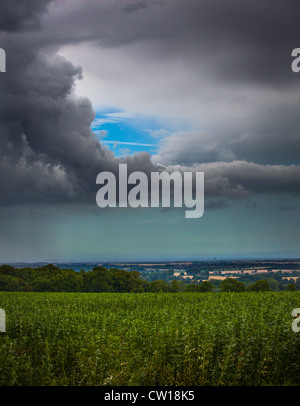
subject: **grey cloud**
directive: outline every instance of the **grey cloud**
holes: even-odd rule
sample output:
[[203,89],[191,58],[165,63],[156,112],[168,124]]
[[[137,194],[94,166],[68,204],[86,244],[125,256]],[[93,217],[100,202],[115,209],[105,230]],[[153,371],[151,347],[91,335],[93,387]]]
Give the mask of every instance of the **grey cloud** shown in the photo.
[[257,114],[256,122],[251,125],[249,124],[242,129],[233,122],[226,126],[207,131],[182,131],[171,134],[161,138],[157,154],[153,158],[153,162],[164,164],[175,164],[190,165],[207,162],[222,161],[244,160],[250,162],[254,161],[261,164],[280,164],[287,165],[299,163],[300,139],[300,122],[298,113],[300,104],[289,105],[290,109],[284,108],[267,109]]
[[0,27],[0,31],[14,32],[23,31],[29,31],[37,29],[40,25],[40,19],[42,15],[46,13],[47,7],[52,0],[1,0]]
[[127,5],[123,7],[123,11],[127,13],[130,13],[138,10],[147,8],[147,6],[145,2],[143,1],[139,1],[139,2],[127,4]]
[[289,166],[279,165],[262,165],[241,161],[235,161],[231,162],[217,162],[195,165],[192,167],[188,167],[177,165],[168,166],[166,170],[171,171],[175,170],[184,171],[197,171],[204,172],[205,176],[205,196],[209,198],[222,197],[232,199],[242,199],[247,198],[253,194],[282,194],[287,193],[293,195],[299,195],[300,191],[300,166],[294,165]]
[[221,138],[211,136],[211,134],[199,131],[189,131],[183,132],[175,132],[175,133],[165,137],[160,142],[159,152],[153,158],[154,163],[170,164],[191,165],[202,162],[227,161],[231,161],[237,158],[233,151],[223,142]]
[[[52,40],[57,39],[60,43],[90,40],[98,41],[102,46],[118,46],[139,41],[154,41],[157,46],[156,51],[161,58],[181,54],[188,58],[190,64],[221,81],[226,80],[236,84],[240,82],[274,84],[278,85],[282,82],[293,83],[294,75],[290,68],[292,50],[300,40],[300,31],[297,17],[300,11],[300,4],[293,0],[273,0],[241,2],[237,0],[229,0],[225,2],[221,0],[178,0],[166,1],[163,7],[150,7],[156,3],[140,1],[125,5],[121,0],[100,2],[95,0],[81,2],[74,0],[74,8],[59,8],[55,15],[55,4],[53,17],[48,28],[53,35]],[[145,13],[135,13],[131,11],[145,9]]]

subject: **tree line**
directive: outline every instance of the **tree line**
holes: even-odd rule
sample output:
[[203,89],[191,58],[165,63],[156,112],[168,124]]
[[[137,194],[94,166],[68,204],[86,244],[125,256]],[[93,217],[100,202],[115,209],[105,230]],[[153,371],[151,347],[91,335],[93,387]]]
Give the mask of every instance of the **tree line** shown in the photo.
[[[51,264],[36,268],[27,267],[23,268],[16,268],[9,265],[4,265],[0,266],[0,291],[44,292],[153,292],[176,292],[180,291],[191,292],[211,292],[216,290],[216,286],[208,281],[201,282],[200,284],[182,284],[175,280],[168,283],[163,280],[157,280],[149,282],[141,277],[139,271],[127,271],[116,269],[109,269],[102,267],[94,267],[92,271],[88,271],[82,270],[78,272],[71,269],[62,269],[56,266]],[[271,290],[269,283],[265,280],[258,280],[247,289],[243,283],[232,278],[228,278],[221,282],[217,290],[223,292],[267,291]]]

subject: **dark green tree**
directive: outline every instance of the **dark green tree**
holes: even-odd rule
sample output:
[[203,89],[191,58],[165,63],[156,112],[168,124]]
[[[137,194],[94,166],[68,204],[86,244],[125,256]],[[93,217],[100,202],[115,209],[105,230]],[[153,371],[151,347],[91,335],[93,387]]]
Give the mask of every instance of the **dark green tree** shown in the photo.
[[195,284],[191,284],[187,285],[187,286],[185,290],[185,292],[199,292],[199,285]]
[[273,289],[271,289],[269,284],[267,280],[262,280],[264,279],[257,281],[248,288],[248,291],[270,291]]
[[87,278],[87,282],[86,286],[88,292],[112,292],[114,291],[113,284],[113,275],[111,271],[105,268],[101,267],[94,267],[93,271],[88,273]]
[[33,285],[34,291],[41,292],[48,292],[53,291],[55,290],[53,285],[51,281],[45,277],[39,276],[33,281]]
[[179,285],[178,281],[174,280],[172,280],[171,285],[171,291],[175,293],[179,291],[180,289],[180,283]]
[[171,292],[171,287],[164,281],[160,280],[156,280],[149,283],[149,286],[148,291],[151,292],[155,293],[156,292]]
[[142,281],[141,281],[139,272],[135,271],[126,271],[122,270],[112,269],[113,270],[109,270],[113,273],[113,283],[114,291],[117,292],[143,292],[144,290]]
[[20,282],[19,278],[6,274],[0,274],[0,291],[18,291],[22,290],[22,286]]
[[213,284],[208,281],[205,281],[199,284],[199,291],[203,293],[209,292],[213,292],[211,291],[216,287]]
[[223,292],[243,292],[246,290],[245,285],[241,282],[240,282],[233,278],[227,278],[221,282],[220,285],[220,291]]
[[197,285],[198,284],[191,284],[187,286],[185,291],[188,292],[198,292],[202,293],[211,292],[215,287],[213,284],[207,281],[205,281],[201,283]]
[[297,290],[296,287],[295,283],[289,283],[287,286],[287,290],[290,291],[296,291]]
[[280,290],[280,286],[279,281],[275,279],[272,277],[266,277],[265,280],[267,280],[271,289],[275,291],[276,291]]

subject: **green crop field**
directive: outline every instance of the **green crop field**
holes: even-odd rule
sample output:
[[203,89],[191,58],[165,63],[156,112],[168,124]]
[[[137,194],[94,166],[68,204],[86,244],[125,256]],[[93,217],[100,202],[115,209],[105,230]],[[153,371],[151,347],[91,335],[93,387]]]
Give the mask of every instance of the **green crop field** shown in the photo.
[[293,319],[290,314],[294,308],[300,307],[300,292],[191,293],[25,293],[0,292],[0,307],[6,311],[6,334],[0,332],[0,385],[9,385],[172,385],[300,385],[300,334],[292,331],[291,326]]

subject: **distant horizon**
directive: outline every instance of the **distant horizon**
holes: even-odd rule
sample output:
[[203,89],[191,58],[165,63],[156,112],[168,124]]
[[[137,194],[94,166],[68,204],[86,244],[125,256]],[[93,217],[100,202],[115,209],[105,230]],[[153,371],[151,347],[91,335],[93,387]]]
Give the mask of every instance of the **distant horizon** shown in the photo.
[[162,262],[169,263],[176,262],[174,263],[187,262],[205,262],[209,261],[213,262],[222,261],[226,262],[227,261],[282,261],[299,260],[300,262],[300,257],[224,257],[220,258],[214,257],[215,258],[206,257],[208,258],[194,259],[167,259],[161,258],[151,259],[129,260],[131,259],[121,260],[111,260],[113,259],[104,260],[100,259],[96,260],[50,260],[28,261],[12,261],[0,262],[0,265],[27,264],[48,264],[83,263],[116,263],[121,264],[128,263],[132,264],[147,263],[158,263]]

